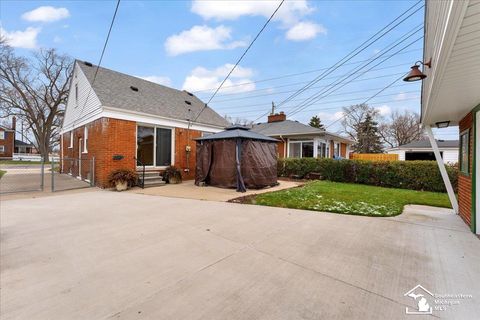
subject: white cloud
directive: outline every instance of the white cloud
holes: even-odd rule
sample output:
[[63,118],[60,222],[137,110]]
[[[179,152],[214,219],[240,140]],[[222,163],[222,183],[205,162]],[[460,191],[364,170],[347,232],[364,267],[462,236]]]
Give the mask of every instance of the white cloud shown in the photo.
[[50,6],[41,6],[31,11],[25,12],[22,16],[23,19],[28,21],[35,22],[51,22],[56,21],[67,18],[70,16],[68,9],[64,8],[57,8]]
[[136,76],[139,78],[152,82],[162,85],[167,86],[171,86],[171,80],[169,77],[163,76],[158,76],[152,75],[150,76]]
[[300,22],[296,24],[287,31],[286,36],[287,40],[298,41],[303,41],[312,39],[316,37],[318,33],[325,34],[328,32],[322,25],[306,21],[308,22]]
[[337,111],[339,112],[330,113],[326,112],[320,112],[316,115],[321,118],[322,123],[324,121],[333,121],[341,119],[344,115],[345,114],[341,111]]
[[[233,20],[237,19],[243,16],[262,16],[268,19],[280,3],[278,1],[259,1],[255,0],[239,1],[230,1],[222,0],[218,1],[200,0],[194,0],[192,3],[191,11],[201,16],[206,20],[211,20],[213,19],[218,21]],[[282,29],[290,29],[287,33],[287,39],[297,41],[312,39],[319,33],[326,33],[326,29],[322,25],[309,22],[302,22],[303,18],[311,13],[315,10],[306,0],[298,0],[296,1],[285,1],[274,17],[273,21],[279,21]],[[306,35],[299,34],[302,30],[308,33]]]
[[383,105],[379,107],[374,108],[379,111],[380,116],[385,116],[390,114],[391,112],[391,108],[387,105]]
[[[203,67],[197,67],[191,71],[191,72],[186,78],[183,85],[183,89],[191,92],[200,91],[214,91],[221,83],[233,66],[232,64],[226,64],[224,65],[212,70],[207,69]],[[255,73],[252,69],[239,66],[237,67],[224,84],[220,92],[221,93],[238,93],[251,91],[255,89],[255,83],[248,83],[252,81],[250,78]],[[242,83],[247,83],[249,84],[238,86],[234,86]]]
[[8,45],[14,47],[30,49],[33,49],[37,47],[37,37],[41,29],[39,28],[28,27],[25,31],[13,31],[9,32],[1,27],[0,32],[1,36],[5,38]]
[[229,42],[231,39],[231,29],[222,25],[215,28],[211,28],[204,25],[202,26],[195,26],[190,29],[175,35],[168,37],[165,43],[165,48],[168,54],[172,56],[190,52],[224,49],[233,49],[239,47],[246,46],[246,43],[242,41],[235,41]]
[[[261,16],[269,18],[279,4],[279,1],[259,1],[255,0],[241,1],[229,1],[225,0],[221,1],[194,0],[192,4],[191,11],[201,16],[205,19],[228,20],[234,20],[242,16]],[[299,18],[304,16],[314,11],[314,9],[310,6],[306,0],[299,0],[295,1],[286,1],[278,11],[274,18],[276,20],[286,24],[293,24],[297,22]]]
[[62,42],[62,38],[58,36],[56,36],[53,38],[53,42],[55,43],[59,43]]

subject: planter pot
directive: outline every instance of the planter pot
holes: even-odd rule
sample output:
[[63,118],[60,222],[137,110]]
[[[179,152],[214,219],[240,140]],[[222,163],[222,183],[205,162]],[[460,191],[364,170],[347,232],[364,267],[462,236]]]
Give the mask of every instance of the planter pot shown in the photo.
[[178,184],[182,181],[179,179],[174,177],[170,177],[168,180],[169,183],[172,184]]
[[117,181],[116,184],[116,190],[119,191],[123,191],[127,190],[128,186],[128,182],[124,181],[126,182]]

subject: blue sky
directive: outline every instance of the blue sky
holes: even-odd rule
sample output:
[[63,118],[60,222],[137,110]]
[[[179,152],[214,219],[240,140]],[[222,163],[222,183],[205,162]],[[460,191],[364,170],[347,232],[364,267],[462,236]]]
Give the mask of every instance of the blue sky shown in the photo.
[[[226,74],[253,38],[277,5],[278,1],[217,2],[203,1],[127,1],[123,0],[120,7],[102,65],[115,70],[194,92],[203,100],[207,100]],[[272,101],[278,103],[322,71],[314,71],[295,76],[286,76],[331,66],[417,1],[287,1],[248,53],[231,79],[209,105],[221,114],[254,120],[270,109]],[[29,55],[42,47],[53,47],[73,57],[97,64],[115,6],[116,1],[1,1],[0,6],[2,32],[21,55]],[[289,118],[304,122],[317,113],[326,125],[338,119],[342,106],[362,102],[408,70],[410,65],[423,57],[421,39],[394,56],[360,77]],[[380,110],[387,119],[393,111],[406,109],[419,112],[420,83],[407,83],[399,81],[369,102]],[[414,15],[350,61],[355,62],[368,59],[423,22],[423,9]],[[354,63],[339,68],[306,92],[278,109],[290,114],[303,100],[362,64]],[[456,139],[456,128],[441,130],[443,139]],[[391,52],[391,54],[423,35],[421,30]],[[328,129],[338,131],[342,128],[336,123]],[[274,77],[283,77],[276,80],[262,81]]]

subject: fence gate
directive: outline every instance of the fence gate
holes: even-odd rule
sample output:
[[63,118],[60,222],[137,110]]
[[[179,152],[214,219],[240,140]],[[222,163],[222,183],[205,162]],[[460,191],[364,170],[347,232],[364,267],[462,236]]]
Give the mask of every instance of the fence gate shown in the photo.
[[44,191],[44,175],[47,164],[40,158],[41,161],[5,161],[0,161],[0,193],[3,194],[21,192]]
[[62,158],[56,161],[52,161],[50,170],[51,176],[45,178],[50,178],[51,190],[53,192],[58,191],[75,189],[91,187],[95,185],[94,176],[95,175],[94,158],[90,159],[78,158]]

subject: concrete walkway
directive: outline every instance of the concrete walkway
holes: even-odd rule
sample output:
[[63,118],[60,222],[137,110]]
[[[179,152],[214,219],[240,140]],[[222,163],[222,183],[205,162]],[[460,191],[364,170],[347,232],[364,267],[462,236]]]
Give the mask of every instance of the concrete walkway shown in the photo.
[[[459,304],[420,318],[475,319],[480,313],[480,241],[467,228],[459,218],[448,210],[414,206],[408,208],[405,214],[395,218],[373,218],[236,204],[103,191],[24,200],[1,201],[1,319],[295,319],[417,319],[405,314],[405,307],[414,308],[413,298],[403,295],[418,284],[437,294],[472,294],[473,298],[460,299]],[[427,296],[432,307],[435,303]]]
[[280,180],[278,185],[274,187],[255,190],[256,189],[249,189],[244,193],[238,192],[234,189],[228,189],[209,186],[200,187],[195,185],[193,180],[189,180],[178,184],[169,184],[157,187],[152,187],[143,189],[139,188],[132,189],[128,192],[149,195],[171,197],[175,197],[191,199],[217,201],[227,201],[239,197],[250,195],[276,191],[294,187],[304,184],[300,182],[288,181]]

